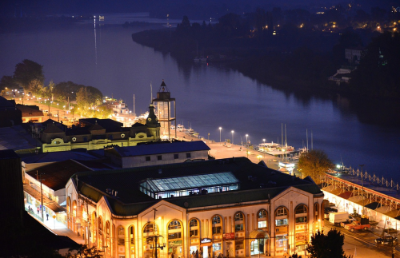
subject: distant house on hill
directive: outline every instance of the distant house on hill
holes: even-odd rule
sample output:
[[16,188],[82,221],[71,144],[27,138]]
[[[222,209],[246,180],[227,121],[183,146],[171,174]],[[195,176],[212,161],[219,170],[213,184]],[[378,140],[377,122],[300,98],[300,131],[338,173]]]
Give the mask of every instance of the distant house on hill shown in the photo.
[[22,121],[23,123],[32,122],[43,122],[45,119],[43,112],[40,110],[39,111],[39,107],[35,105],[21,105],[19,104],[15,106],[21,111],[22,115]]

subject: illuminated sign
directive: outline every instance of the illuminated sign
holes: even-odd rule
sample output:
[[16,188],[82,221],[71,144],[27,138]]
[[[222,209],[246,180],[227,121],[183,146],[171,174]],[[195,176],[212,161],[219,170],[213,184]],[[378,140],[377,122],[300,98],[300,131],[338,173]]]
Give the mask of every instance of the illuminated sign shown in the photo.
[[223,236],[225,240],[228,240],[235,239],[235,233],[225,233]]
[[207,243],[211,243],[213,241],[209,238],[204,238],[202,239],[201,240],[201,244]]

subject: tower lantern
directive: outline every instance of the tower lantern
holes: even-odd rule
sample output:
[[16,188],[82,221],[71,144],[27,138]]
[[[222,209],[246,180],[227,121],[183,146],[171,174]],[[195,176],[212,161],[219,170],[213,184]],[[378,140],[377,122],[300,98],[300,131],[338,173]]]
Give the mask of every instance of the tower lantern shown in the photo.
[[177,137],[176,128],[177,130],[176,123],[176,107],[175,98],[171,98],[170,93],[163,79],[159,89],[157,93],[157,98],[153,99],[153,103],[156,109],[158,120],[161,125],[161,129],[164,134],[168,133],[168,138],[170,141],[171,137],[170,131],[171,129],[171,123],[174,123],[175,131],[175,138]]

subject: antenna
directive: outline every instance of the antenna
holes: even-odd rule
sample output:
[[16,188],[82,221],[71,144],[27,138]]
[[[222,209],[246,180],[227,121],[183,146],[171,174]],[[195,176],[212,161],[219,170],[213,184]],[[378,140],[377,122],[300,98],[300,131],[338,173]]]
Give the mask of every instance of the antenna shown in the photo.
[[133,113],[136,117],[135,108],[135,94],[133,94]]
[[286,124],[285,125],[285,145],[287,148],[287,137]]
[[313,134],[311,129],[311,148],[313,151]]
[[308,150],[308,129],[306,129],[306,134],[307,148],[307,152]]
[[152,84],[150,83],[151,99],[150,103],[153,103],[152,90]]

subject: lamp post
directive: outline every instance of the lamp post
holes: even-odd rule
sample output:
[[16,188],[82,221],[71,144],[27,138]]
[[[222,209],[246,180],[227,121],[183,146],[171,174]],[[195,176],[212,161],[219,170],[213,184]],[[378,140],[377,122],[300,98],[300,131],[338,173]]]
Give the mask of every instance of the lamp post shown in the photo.
[[234,137],[233,139],[234,131],[234,130],[231,131],[232,135],[232,145],[234,143],[233,141]]
[[265,158],[265,145],[266,139],[265,138],[263,139],[264,145],[264,154],[263,152],[264,156],[264,160]]
[[361,169],[361,173],[362,185],[362,198],[363,202],[362,207],[363,205],[362,215],[364,215],[364,197],[363,182],[363,170],[364,164],[360,165],[359,165]]
[[246,146],[248,146],[248,134],[245,135],[246,139]]
[[219,127],[220,133],[220,142],[222,142],[221,134],[222,128],[223,127]]

